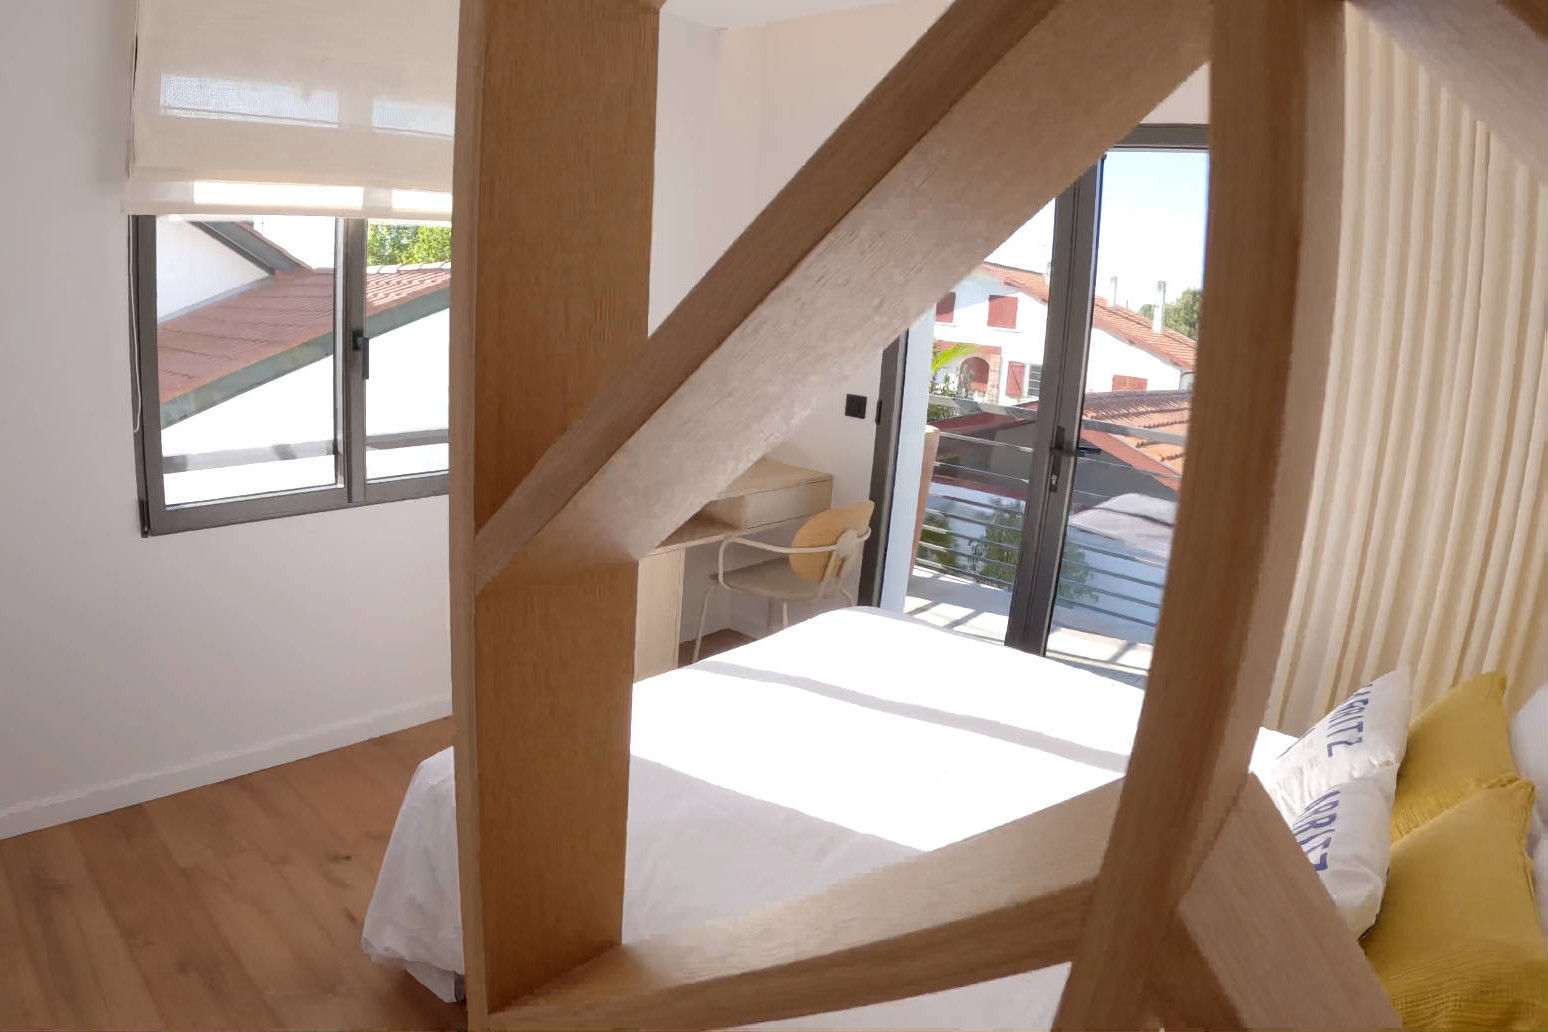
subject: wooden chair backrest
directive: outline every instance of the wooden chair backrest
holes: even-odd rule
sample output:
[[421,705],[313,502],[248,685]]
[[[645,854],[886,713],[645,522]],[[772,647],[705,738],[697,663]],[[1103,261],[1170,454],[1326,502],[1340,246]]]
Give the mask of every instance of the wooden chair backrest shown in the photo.
[[[836,544],[847,530],[863,535],[869,526],[875,504],[868,500],[859,504],[825,510],[809,519],[797,532],[792,542],[793,547],[820,547]],[[804,580],[815,582],[823,580],[832,557],[831,553],[792,554],[789,559],[792,570]],[[846,565],[850,557],[840,557]]]

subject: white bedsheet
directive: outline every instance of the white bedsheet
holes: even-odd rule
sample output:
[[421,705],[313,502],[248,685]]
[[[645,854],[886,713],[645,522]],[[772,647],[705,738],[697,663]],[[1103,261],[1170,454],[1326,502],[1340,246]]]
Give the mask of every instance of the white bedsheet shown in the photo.
[[[624,928],[626,942],[679,929],[809,891],[983,831],[1090,790],[1121,776],[1134,733],[1143,694],[1139,690],[1042,658],[950,634],[879,610],[851,609],[825,614],[769,638],[635,685]],[[430,986],[462,969],[451,750],[424,761],[407,792],[366,919],[362,945],[378,960],[408,964]],[[770,1025],[783,1028],[1036,1028],[1050,1025],[1067,970],[1061,966],[960,989]],[[1253,761],[1270,760],[1292,741],[1288,736],[1262,730]]]

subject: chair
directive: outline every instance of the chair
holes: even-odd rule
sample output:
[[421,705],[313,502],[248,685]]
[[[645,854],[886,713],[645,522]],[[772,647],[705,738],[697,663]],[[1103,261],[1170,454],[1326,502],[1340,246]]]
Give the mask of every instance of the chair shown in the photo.
[[[874,502],[868,501],[852,506],[828,509],[810,518],[797,532],[790,546],[782,546],[742,537],[731,537],[721,543],[716,572],[702,602],[694,651],[694,662],[700,657],[709,600],[716,587],[768,599],[770,625],[775,601],[781,603],[783,626],[789,627],[789,601],[811,601],[840,596],[853,605],[858,601],[843,585],[844,577],[861,556],[863,544],[869,537]],[[728,546],[741,545],[778,554],[778,557],[727,571],[725,560]]]

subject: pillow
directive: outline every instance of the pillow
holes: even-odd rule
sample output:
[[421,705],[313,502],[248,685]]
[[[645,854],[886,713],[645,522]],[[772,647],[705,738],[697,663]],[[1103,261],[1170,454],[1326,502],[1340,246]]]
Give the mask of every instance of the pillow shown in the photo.
[[1536,809],[1540,822],[1548,822],[1548,684],[1544,684],[1509,721],[1509,741],[1515,765],[1523,776],[1533,782],[1537,795]]
[[1275,760],[1260,776],[1265,788],[1287,820],[1292,822],[1309,804],[1340,784],[1372,775],[1385,768],[1395,768],[1403,761],[1411,711],[1411,678],[1406,668],[1398,669],[1357,690]]
[[1393,845],[1388,882],[1379,920],[1361,943],[1367,957],[1395,1005],[1405,1028],[1471,1029],[1542,1029],[1548,1026],[1548,949],[1534,903],[1523,843],[1534,792],[1529,782],[1513,777],[1477,791]]
[[1356,937],[1366,932],[1376,919],[1386,882],[1391,846],[1390,831],[1391,789],[1368,777],[1349,781],[1314,800],[1292,823],[1290,828],[1334,901],[1339,914]]
[[1474,789],[1493,780],[1518,774],[1512,758],[1503,700],[1505,681],[1500,673],[1486,673],[1459,683],[1420,714],[1409,731],[1407,752],[1397,776],[1392,828],[1394,839],[1409,833],[1460,801]]

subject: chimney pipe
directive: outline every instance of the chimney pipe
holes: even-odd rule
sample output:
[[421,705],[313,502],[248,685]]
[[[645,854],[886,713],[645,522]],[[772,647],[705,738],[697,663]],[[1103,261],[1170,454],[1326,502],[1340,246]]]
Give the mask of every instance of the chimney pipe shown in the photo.
[[1158,333],[1162,332],[1164,325],[1164,315],[1166,304],[1166,281],[1157,281],[1157,298],[1153,313],[1152,324],[1152,331]]
[[1109,300],[1112,307],[1119,307],[1118,296],[1118,277],[1112,276],[1110,282],[1111,286]]

